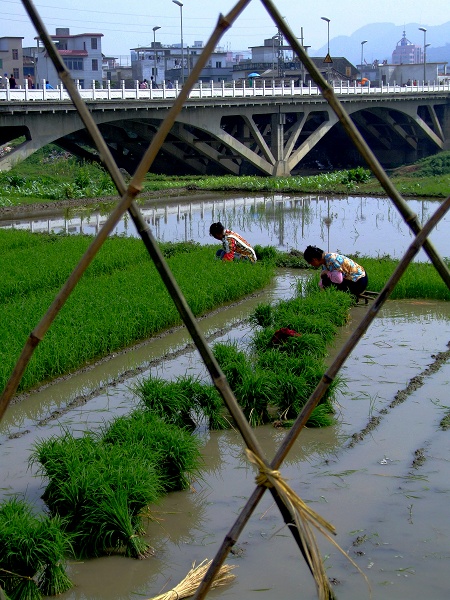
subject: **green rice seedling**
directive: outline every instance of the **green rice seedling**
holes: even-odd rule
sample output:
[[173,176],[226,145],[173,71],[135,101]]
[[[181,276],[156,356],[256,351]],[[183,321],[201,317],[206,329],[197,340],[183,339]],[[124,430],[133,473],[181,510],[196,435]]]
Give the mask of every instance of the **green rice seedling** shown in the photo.
[[156,415],[168,423],[183,427],[195,428],[195,423],[191,413],[195,409],[195,405],[187,387],[177,383],[151,376],[137,383],[135,390],[136,393],[146,407]]
[[278,252],[275,247],[271,246],[265,246],[255,245],[254,248],[258,261],[268,261],[275,262],[279,253]]
[[[43,496],[52,514],[64,515],[65,528],[74,534],[74,549],[78,556],[97,556],[108,551],[105,530],[111,537],[111,531],[115,530],[117,544],[124,547],[127,555],[139,557],[147,552],[144,545],[130,537],[130,521],[134,529],[133,536],[143,529],[139,513],[150,504],[158,500],[162,491],[162,487],[155,463],[160,459],[158,452],[150,453],[141,445],[135,444],[127,447],[105,444],[91,436],[75,439],[66,433],[60,440],[52,440],[51,444],[45,442],[38,444],[33,456],[33,460],[44,459],[41,471],[51,480]],[[110,498],[118,489],[126,500],[127,517],[123,516],[124,509],[122,503],[120,515],[116,516],[108,509],[115,504]],[[98,515],[103,515],[104,521],[98,521]]]
[[200,441],[189,432],[168,423],[145,409],[135,410],[129,417],[121,417],[113,421],[102,433],[102,440],[103,444],[124,448],[132,446],[135,453],[140,452],[153,457],[155,467],[165,492],[180,490],[188,487],[194,475],[199,474],[200,460]]
[[178,378],[177,383],[183,390],[186,395],[191,398],[195,412],[199,422],[203,417],[207,419],[209,429],[214,430],[228,429],[230,425],[229,417],[227,417],[226,411],[223,400],[218,391],[212,384],[206,384],[195,378],[187,376]]
[[[306,424],[306,427],[313,427],[317,428],[328,427],[334,424],[333,412],[334,412],[330,404],[320,404],[313,410]],[[295,421],[295,418],[289,418],[277,421],[277,425],[288,428],[292,427]]]
[[70,537],[65,531],[65,524],[63,520],[57,516],[50,518],[45,518],[40,521],[38,535],[43,542],[42,546],[38,549],[41,556],[41,562],[45,565],[39,577],[38,582],[39,588],[43,595],[48,596],[58,595],[70,589],[73,585],[65,570],[65,558],[73,552],[73,548]]
[[331,426],[334,422],[333,416],[334,412],[333,408],[330,403],[326,402],[315,407],[309,418],[307,422],[307,427],[314,427],[318,428],[327,427]]
[[251,367],[247,355],[242,351],[238,350],[238,346],[235,342],[234,344],[215,344],[212,349],[215,357],[218,363],[225,375],[231,388],[234,389],[241,383],[246,373]]
[[249,368],[245,373],[243,379],[236,386],[233,390],[238,401],[241,406],[244,413],[251,426],[255,427],[266,423],[270,421],[270,416],[269,407],[274,402],[276,395],[276,383],[273,374],[263,371],[255,371]]
[[[85,540],[91,549],[90,554],[96,556],[114,551],[119,552],[124,548],[124,554],[128,557],[142,559],[153,553],[153,549],[141,536],[143,530],[140,516],[131,514],[128,493],[123,489],[115,489],[108,487],[101,493],[99,502],[94,504],[85,519],[84,526],[86,533]],[[141,510],[146,507],[142,505]]]
[[258,355],[272,348],[272,341],[274,334],[276,330],[275,327],[266,327],[263,329],[261,329],[254,332],[252,337],[251,344],[252,350]]
[[319,315],[309,315],[290,313],[292,314],[284,314],[282,320],[280,317],[280,322],[283,321],[283,326],[302,334],[318,334],[328,345],[334,338],[337,331],[337,326],[330,321]]
[[269,327],[273,324],[273,312],[272,305],[268,303],[258,305],[250,316],[249,319],[252,324],[260,326],[264,328]]
[[83,517],[83,511],[91,496],[91,484],[89,478],[90,465],[97,463],[98,453],[98,447],[92,436],[87,434],[80,438],[75,438],[67,432],[61,437],[54,436],[45,440],[38,440],[34,446],[29,463],[38,465],[38,472],[49,480],[42,497],[53,515],[58,515],[64,518],[68,530],[73,531],[77,524]]
[[85,507],[82,521],[77,528],[77,545],[81,555],[96,556],[115,550],[125,549],[125,555],[136,558],[142,558],[148,555],[149,545],[139,537],[144,530],[141,512],[159,500],[163,488],[157,468],[153,461],[159,457],[154,456],[148,461],[148,455],[135,445],[127,448],[101,444],[103,459],[92,465],[90,480],[96,488],[92,490],[92,500]]
[[326,343],[320,335],[314,334],[305,334],[299,337],[291,337],[286,340],[286,342],[279,347],[280,352],[284,352],[293,355],[297,357],[301,357],[305,355],[319,359],[325,357],[327,352]]
[[[80,367],[90,361],[142,340],[168,327],[180,324],[181,320],[175,306],[150,259],[145,257],[141,241],[118,238],[108,240],[62,309],[45,338],[36,350],[20,384],[21,390]],[[22,349],[23,342],[54,299],[56,293],[92,239],[84,236],[45,236],[46,243],[33,242],[39,236],[29,233],[30,251],[20,240],[21,248],[14,251],[14,242],[0,258],[0,269],[4,275],[0,296],[2,315],[0,322],[0,339],[4,340],[0,349],[0,386],[4,387]],[[197,247],[190,252],[174,253],[168,260],[170,267],[195,315],[203,314],[223,303],[240,298],[266,285],[274,275],[271,265],[225,265],[211,259],[211,248]],[[142,294],[142,279],[150,283],[146,294]],[[0,232],[0,243],[7,237],[7,232]],[[123,252],[124,259],[117,259]]]
[[0,505],[0,584],[5,590],[11,600],[39,600],[50,591],[56,594],[62,593],[70,588],[72,584],[65,572],[64,563],[66,553],[70,548],[69,538],[64,534],[61,521],[57,519],[50,519],[43,515],[37,517],[33,514],[30,506],[23,500],[13,498]]
[[275,374],[277,385],[277,391],[276,395],[278,412],[283,419],[295,418],[300,412],[309,396],[306,391],[306,382],[305,378],[288,371],[277,371]]

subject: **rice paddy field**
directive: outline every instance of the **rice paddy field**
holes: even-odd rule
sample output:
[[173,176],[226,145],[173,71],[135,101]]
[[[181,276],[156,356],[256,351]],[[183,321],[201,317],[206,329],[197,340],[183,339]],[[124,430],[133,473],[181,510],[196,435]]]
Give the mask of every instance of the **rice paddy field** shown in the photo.
[[[112,237],[110,245],[94,264],[55,324],[54,333],[44,340],[23,382],[20,400],[10,406],[0,428],[2,517],[15,514],[17,526],[0,527],[11,543],[2,545],[3,572],[0,579],[12,598],[38,598],[60,593],[63,599],[153,597],[176,586],[192,565],[212,556],[253,489],[255,472],[245,459],[243,444],[209,381],[196,351],[192,349],[138,241]],[[338,529],[337,542],[354,561],[354,565],[320,538],[319,545],[336,597],[369,598],[369,589],[355,565],[368,577],[374,598],[447,597],[445,566],[448,556],[448,435],[444,425],[448,412],[445,391],[448,380],[448,291],[428,264],[413,264],[408,270],[387,306],[349,358],[341,376],[282,466],[283,475],[302,497]],[[224,274],[210,247],[168,244],[163,251],[203,329],[268,457],[273,456],[284,435],[283,425],[296,416],[330,359],[367,309],[366,305],[351,306],[346,295],[317,293],[317,272],[276,270],[274,261],[234,265]],[[4,238],[4,281],[2,339],[9,342],[3,360],[18,352],[37,318],[88,243],[84,237],[41,236],[18,231]],[[210,594],[216,597],[293,596],[316,597],[314,583],[299,552],[267,493],[229,557],[236,581]],[[23,521],[31,533],[47,528],[54,552],[46,561],[42,557],[49,549],[34,543],[21,564],[14,561]],[[358,258],[370,274],[370,289],[380,290],[396,264],[390,258]],[[303,333],[279,349],[273,346],[274,332],[284,326]],[[22,320],[25,325],[13,343],[11,333]],[[208,311],[226,302],[227,308],[207,317]],[[149,296],[142,298],[142,282],[149,282]],[[69,537],[57,542],[61,527]]]

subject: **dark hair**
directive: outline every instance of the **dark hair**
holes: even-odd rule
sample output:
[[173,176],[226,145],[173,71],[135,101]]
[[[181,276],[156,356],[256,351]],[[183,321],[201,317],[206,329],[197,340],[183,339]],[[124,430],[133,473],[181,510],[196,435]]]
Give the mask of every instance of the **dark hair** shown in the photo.
[[209,230],[209,234],[214,237],[217,235],[222,235],[225,229],[221,222],[215,222],[217,223],[212,223]]
[[321,249],[314,246],[308,245],[304,252],[304,258],[306,262],[311,263],[311,262],[314,258],[321,259],[323,255],[324,251]]

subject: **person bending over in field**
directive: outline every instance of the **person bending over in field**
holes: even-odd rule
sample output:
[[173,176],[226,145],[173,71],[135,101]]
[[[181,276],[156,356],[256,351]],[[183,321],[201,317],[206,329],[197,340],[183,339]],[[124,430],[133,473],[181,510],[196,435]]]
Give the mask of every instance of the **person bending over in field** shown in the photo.
[[211,224],[209,232],[212,237],[222,242],[222,248],[216,252],[216,258],[226,261],[241,260],[248,260],[252,262],[257,262],[256,254],[253,248],[246,240],[236,233],[226,228],[219,222]]
[[313,267],[322,267],[321,276],[319,286],[325,288],[332,286],[342,291],[349,291],[353,296],[358,296],[366,290],[368,283],[368,277],[364,268],[348,257],[337,253],[325,253],[322,249],[309,245],[304,252],[304,259]]

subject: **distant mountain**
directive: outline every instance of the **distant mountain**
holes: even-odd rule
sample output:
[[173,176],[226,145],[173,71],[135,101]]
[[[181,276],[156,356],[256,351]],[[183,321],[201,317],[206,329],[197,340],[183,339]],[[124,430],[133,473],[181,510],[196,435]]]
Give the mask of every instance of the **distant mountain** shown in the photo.
[[[429,26],[425,24],[409,23],[403,26],[398,26],[391,23],[375,23],[366,25],[357,30],[350,36],[340,36],[330,39],[330,55],[345,57],[356,66],[361,63],[361,41],[368,40],[364,45],[363,52],[364,60],[371,64],[377,58],[380,62],[387,58],[389,64],[392,60],[392,54],[397,44],[402,39],[404,30],[406,37],[411,43],[423,47],[424,39],[424,33],[419,31],[419,27],[427,28],[426,37],[426,43],[431,45],[427,48],[427,62],[448,62],[450,72],[450,21],[441,25],[435,26]],[[320,48],[308,50],[311,56],[325,56],[327,52],[327,44]]]

